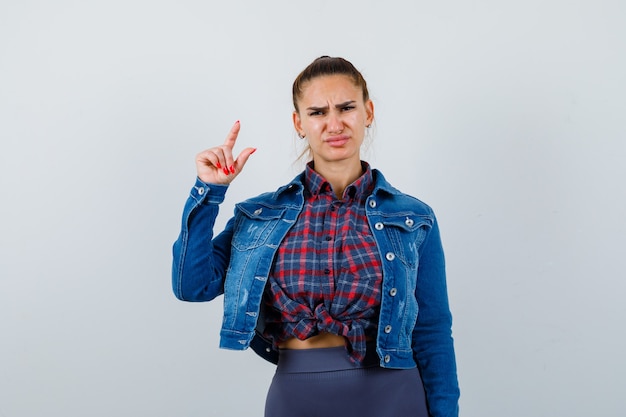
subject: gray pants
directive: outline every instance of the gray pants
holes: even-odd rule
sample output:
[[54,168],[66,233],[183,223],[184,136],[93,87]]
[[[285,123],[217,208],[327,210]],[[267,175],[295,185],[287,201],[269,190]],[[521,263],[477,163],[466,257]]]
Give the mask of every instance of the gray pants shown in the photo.
[[400,370],[380,368],[375,352],[368,349],[368,356],[361,367],[357,367],[349,360],[345,347],[331,348],[296,350],[281,350],[277,369],[268,392],[265,410],[265,417],[327,417],[331,416],[356,417],[428,417],[424,391],[418,368]]

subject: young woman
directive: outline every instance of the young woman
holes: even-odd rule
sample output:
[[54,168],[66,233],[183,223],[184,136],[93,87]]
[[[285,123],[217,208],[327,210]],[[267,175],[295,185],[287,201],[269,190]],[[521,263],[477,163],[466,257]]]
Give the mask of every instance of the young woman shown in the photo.
[[374,107],[361,73],[349,62],[341,58],[320,57],[310,64],[293,83],[293,123],[299,137],[307,141],[311,159],[302,173],[282,188],[236,204],[235,212],[223,231],[214,237],[213,226],[227,188],[244,167],[254,148],[245,148],[236,158],[232,152],[241,126],[237,121],[223,144],[196,155],[197,179],[184,208],[181,233],[173,248],[173,291],[180,300],[208,301],[224,293],[224,311],[220,347],[241,350],[251,347],[260,355],[278,366],[268,393],[265,412],[266,417],[348,416],[396,417],[457,416],[459,395],[445,275],[444,258],[436,217],[428,205],[393,188],[379,172],[360,159],[360,147],[374,119]]

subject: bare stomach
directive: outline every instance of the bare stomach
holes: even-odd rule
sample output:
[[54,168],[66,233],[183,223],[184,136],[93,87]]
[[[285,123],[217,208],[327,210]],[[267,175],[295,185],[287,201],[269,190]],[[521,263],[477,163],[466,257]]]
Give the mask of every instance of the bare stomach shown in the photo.
[[304,340],[301,340],[294,337],[287,340],[277,345],[280,349],[304,349],[323,348],[345,346],[346,340],[343,336],[341,336],[329,333],[320,333],[320,334],[310,337]]

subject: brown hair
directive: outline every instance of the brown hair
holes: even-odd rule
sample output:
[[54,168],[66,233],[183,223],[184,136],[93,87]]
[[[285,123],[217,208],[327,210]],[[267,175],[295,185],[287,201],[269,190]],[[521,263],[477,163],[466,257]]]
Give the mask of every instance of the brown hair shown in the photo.
[[298,103],[298,99],[301,98],[305,84],[318,77],[332,75],[343,75],[347,76],[353,80],[354,84],[362,89],[364,102],[369,101],[369,94],[366,82],[361,73],[348,61],[342,58],[338,57],[321,56],[315,60],[298,75],[293,84],[292,91],[292,98],[295,110],[299,113]]

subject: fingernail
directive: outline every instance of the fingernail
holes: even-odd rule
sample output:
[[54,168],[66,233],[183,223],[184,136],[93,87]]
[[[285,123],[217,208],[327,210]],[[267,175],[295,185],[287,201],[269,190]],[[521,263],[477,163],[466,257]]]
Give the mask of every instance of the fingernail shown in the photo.
[[230,171],[231,173],[235,173],[235,170],[233,166],[231,164]]
[[216,165],[217,168],[220,169],[222,168],[220,162],[219,164],[219,160]]
[[239,124],[240,122],[238,119],[235,123],[235,124]]
[[257,148],[254,148],[250,153],[250,155],[254,153],[255,151],[256,153]]
[[223,170],[223,172],[227,175],[229,175],[230,174],[228,169],[224,167]]

